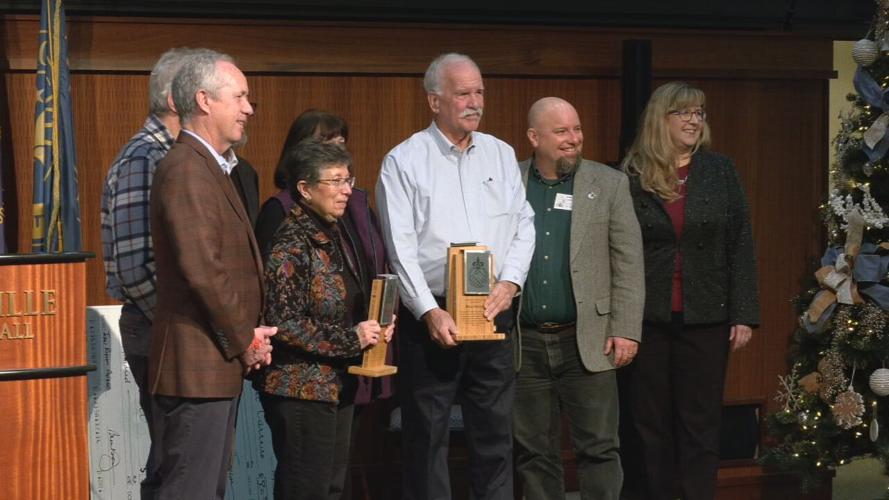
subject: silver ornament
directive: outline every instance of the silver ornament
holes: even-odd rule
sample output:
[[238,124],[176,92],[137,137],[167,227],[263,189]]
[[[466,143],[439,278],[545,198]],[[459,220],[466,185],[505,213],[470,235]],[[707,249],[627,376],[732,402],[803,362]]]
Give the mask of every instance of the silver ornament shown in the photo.
[[866,67],[871,65],[876,61],[879,54],[879,47],[874,41],[867,39],[861,39],[854,44],[852,51],[852,58],[858,65]]
[[873,163],[869,162],[868,162],[864,164],[862,168],[862,172],[867,176],[872,176],[874,172],[875,167]]
[[869,433],[869,437],[872,442],[876,442],[879,437],[879,424],[875,415],[870,424]]
[[872,373],[869,379],[869,386],[873,393],[881,397],[889,395],[889,369],[885,368],[879,368]]

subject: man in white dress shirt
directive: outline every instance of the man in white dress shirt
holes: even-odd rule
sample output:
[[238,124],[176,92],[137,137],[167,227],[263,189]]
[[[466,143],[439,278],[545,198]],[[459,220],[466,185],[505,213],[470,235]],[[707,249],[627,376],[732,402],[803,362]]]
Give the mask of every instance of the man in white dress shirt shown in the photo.
[[513,499],[512,418],[514,383],[512,340],[458,344],[453,340],[457,330],[453,319],[444,308],[447,247],[454,242],[475,242],[488,246],[494,255],[496,283],[485,303],[485,316],[496,321],[499,331],[508,331],[514,317],[511,306],[526,277],[534,248],[533,212],[528,204],[513,148],[493,136],[477,132],[484,105],[484,86],[478,66],[466,55],[447,53],[434,60],[425,73],[424,85],[434,118],[431,125],[395,147],[384,159],[375,194],[392,267],[401,279],[399,387],[403,422],[403,499],[451,499],[447,463],[450,409],[454,403],[461,403],[470,463],[470,480],[473,499]]

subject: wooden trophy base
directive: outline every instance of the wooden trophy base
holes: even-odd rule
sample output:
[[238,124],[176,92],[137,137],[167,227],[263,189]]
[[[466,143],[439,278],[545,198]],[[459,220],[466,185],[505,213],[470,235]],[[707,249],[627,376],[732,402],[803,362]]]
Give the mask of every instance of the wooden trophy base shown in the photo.
[[[466,251],[476,252],[481,251],[486,251],[488,247],[476,245],[461,245],[448,248],[449,274],[449,286],[447,296],[447,308],[453,319],[460,334],[455,336],[455,342],[480,341],[501,341],[505,339],[505,334],[495,332],[495,326],[493,321],[488,321],[484,316],[484,304],[487,299],[488,295],[471,295],[464,293],[465,288],[464,255]],[[487,272],[491,273],[491,264],[489,264]]]
[[397,373],[397,366],[383,365],[381,366],[370,367],[356,366],[350,366],[348,369],[348,373],[355,375],[365,376],[374,378],[392,375]]
[[506,335],[502,333],[494,333],[490,334],[476,334],[456,335],[454,338],[456,342],[477,341],[501,341],[505,339]]

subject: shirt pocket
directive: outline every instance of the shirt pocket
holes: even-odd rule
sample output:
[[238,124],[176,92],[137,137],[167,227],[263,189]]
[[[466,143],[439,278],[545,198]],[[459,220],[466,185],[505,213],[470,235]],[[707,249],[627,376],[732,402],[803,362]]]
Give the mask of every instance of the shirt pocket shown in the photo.
[[481,196],[484,199],[480,200],[484,207],[484,215],[492,219],[502,217],[509,216],[511,208],[513,192],[502,179],[492,178],[490,177],[482,182]]

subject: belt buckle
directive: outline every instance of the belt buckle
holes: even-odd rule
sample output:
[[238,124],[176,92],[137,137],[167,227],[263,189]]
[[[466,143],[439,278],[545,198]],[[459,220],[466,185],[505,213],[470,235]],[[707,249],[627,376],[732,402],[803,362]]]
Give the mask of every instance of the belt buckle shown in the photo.
[[551,322],[544,322],[537,326],[537,330],[542,333],[556,333],[564,328],[563,324]]

